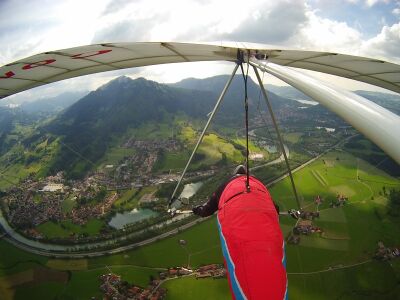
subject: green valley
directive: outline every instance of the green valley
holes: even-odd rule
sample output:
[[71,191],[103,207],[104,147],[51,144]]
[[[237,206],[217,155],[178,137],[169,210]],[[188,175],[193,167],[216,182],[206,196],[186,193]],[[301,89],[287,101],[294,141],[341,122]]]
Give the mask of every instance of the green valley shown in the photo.
[[[101,299],[115,292],[150,298],[152,294],[167,299],[230,299],[229,285],[224,272],[220,241],[215,217],[204,220],[188,214],[172,216],[166,210],[167,203],[205,123],[205,118],[210,111],[223,78],[204,79],[199,91],[188,88],[190,80],[172,85],[161,84],[141,78],[134,80],[121,76],[89,94],[59,114],[8,127],[0,158],[0,181],[2,217],[0,248],[0,299]],[[400,291],[400,260],[395,253],[400,250],[400,203],[396,198],[400,189],[399,166],[378,148],[355,130],[319,106],[307,106],[271,93],[271,102],[276,111],[300,200],[302,216],[298,221],[286,215],[280,216],[280,225],[286,242],[287,268],[290,299],[394,299]],[[221,182],[230,176],[234,167],[245,161],[245,140],[243,125],[241,78],[235,77],[231,91],[194,157],[177,195],[190,194],[181,198],[182,210],[189,210],[205,201]],[[297,207],[277,140],[270,120],[262,117],[266,107],[257,107],[258,88],[251,80],[249,91],[251,103],[250,139],[249,144],[251,173],[268,185],[272,196],[283,212]]]

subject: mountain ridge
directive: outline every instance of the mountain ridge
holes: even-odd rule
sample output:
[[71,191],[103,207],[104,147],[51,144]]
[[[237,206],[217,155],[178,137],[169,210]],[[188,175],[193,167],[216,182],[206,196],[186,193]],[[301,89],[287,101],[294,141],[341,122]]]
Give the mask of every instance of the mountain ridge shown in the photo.
[[[189,78],[175,84],[164,84],[142,78],[133,79],[123,76],[114,79],[88,94],[61,112],[51,120],[39,126],[34,133],[22,142],[34,152],[35,146],[46,141],[59,141],[59,150],[48,165],[48,172],[66,171],[73,177],[79,177],[91,170],[117,140],[125,134],[129,128],[137,128],[146,123],[162,123],[172,127],[175,116],[185,116],[186,120],[194,121],[198,123],[205,122],[208,113],[212,110],[219,95],[229,76],[225,74],[204,79]],[[294,124],[299,120],[307,122],[312,126],[322,126],[312,124],[319,122],[329,127],[329,122],[334,123],[340,119],[319,105],[312,107],[281,97],[270,90],[268,94],[278,121]],[[233,128],[241,128],[243,124],[244,112],[244,90],[243,79],[240,75],[236,75],[212,124]],[[248,91],[250,106],[250,120],[259,117],[261,112],[265,112],[265,104],[260,92],[258,85],[249,78],[248,85]],[[81,156],[75,155],[80,152]]]

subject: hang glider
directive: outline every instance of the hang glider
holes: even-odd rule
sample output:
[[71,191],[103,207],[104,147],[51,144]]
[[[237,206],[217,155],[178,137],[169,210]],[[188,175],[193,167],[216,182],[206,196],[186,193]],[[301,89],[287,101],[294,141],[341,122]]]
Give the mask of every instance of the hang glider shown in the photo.
[[147,42],[142,43],[111,43],[91,45],[46,52],[22,59],[0,67],[0,99],[22,91],[57,81],[89,74],[135,67],[170,63],[208,61],[237,61],[238,50],[248,54],[248,63],[279,78],[296,87],[340,116],[373,141],[400,164],[400,138],[395,129],[400,127],[400,117],[377,105],[361,97],[349,92],[344,91],[330,84],[326,84],[299,71],[300,68],[339,76],[367,83],[400,93],[400,65],[369,58],[334,53],[298,50],[282,49],[255,44],[241,43],[202,44],[166,42]]

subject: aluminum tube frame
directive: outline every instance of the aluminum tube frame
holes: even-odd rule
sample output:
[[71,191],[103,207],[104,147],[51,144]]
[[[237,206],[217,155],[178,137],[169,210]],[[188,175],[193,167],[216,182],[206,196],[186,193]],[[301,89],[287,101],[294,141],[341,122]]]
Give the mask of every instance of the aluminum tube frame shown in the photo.
[[298,206],[298,209],[301,210],[302,206],[299,198],[297,192],[293,178],[293,177],[287,156],[284,146],[282,138],[273,112],[272,107],[268,98],[268,96],[259,74],[258,69],[257,71],[258,66],[252,65],[259,84],[261,90],[269,111],[277,136],[279,141],[280,149],[284,157],[285,161],[288,171],[292,187],[293,192]]
[[179,187],[194,156],[199,146],[200,145],[207,130],[225,95],[237,71],[239,67],[239,63],[236,63],[235,67],[229,79],[225,85],[223,90],[222,91],[208,120],[204,128],[190,157],[178,182],[178,183],[175,188],[168,204],[168,208],[170,208],[172,204],[176,199],[174,198]]
[[378,146],[400,165],[400,117],[386,109],[360,96],[348,91],[339,88],[331,83],[327,83],[296,70],[269,62],[262,62],[254,58],[250,58],[250,63],[255,66],[280,79],[301,91],[341,117]]

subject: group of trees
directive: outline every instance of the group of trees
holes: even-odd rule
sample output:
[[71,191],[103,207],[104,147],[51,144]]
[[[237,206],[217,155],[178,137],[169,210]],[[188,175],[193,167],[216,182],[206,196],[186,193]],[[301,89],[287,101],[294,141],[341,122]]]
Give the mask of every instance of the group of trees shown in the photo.
[[400,216],[400,189],[391,189],[389,193],[389,214],[392,216],[396,217]]

